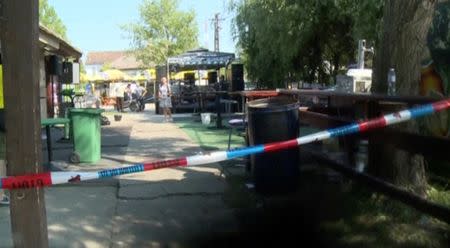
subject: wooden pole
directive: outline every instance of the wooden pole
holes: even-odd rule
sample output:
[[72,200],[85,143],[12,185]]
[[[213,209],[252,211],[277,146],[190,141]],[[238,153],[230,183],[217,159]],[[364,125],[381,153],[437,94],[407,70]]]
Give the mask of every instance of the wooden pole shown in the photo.
[[[7,150],[6,155],[9,175],[21,175],[27,173],[42,173],[41,158],[39,85],[39,39],[38,0],[1,0],[2,25],[1,29],[2,47],[4,62],[4,88]],[[48,247],[48,241],[46,215],[43,189],[35,188],[31,189],[11,190],[11,203],[10,207],[13,241],[15,247]]]

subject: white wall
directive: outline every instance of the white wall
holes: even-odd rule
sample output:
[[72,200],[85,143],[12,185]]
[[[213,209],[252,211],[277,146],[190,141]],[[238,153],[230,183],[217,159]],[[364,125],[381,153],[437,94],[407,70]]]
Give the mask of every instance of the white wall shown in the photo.
[[101,71],[102,65],[100,64],[95,64],[91,65],[85,65],[85,69],[88,76],[92,76],[100,74],[100,69]]

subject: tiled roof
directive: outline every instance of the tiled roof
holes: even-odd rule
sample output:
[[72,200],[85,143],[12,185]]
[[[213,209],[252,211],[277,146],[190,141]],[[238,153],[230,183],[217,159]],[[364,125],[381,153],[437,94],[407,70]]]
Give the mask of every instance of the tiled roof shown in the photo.
[[102,52],[90,52],[87,54],[86,65],[101,64],[107,63],[111,63],[125,54],[125,52],[123,51],[106,51]]
[[98,64],[102,65],[106,63],[110,64],[112,68],[121,70],[134,69],[141,69],[146,67],[142,66],[140,62],[136,59],[134,55],[128,52],[124,51],[109,51],[107,52],[89,52],[87,56],[86,65]]
[[125,53],[125,54],[117,59],[111,63],[111,66],[116,69],[122,70],[131,69],[137,69],[142,68],[144,67],[140,65],[142,64],[136,60],[135,56],[134,56],[131,54]]

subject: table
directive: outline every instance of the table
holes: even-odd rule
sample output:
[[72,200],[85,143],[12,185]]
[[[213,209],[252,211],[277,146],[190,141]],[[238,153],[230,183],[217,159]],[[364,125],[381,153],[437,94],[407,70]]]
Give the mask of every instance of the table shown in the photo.
[[47,143],[48,161],[51,162],[52,160],[52,148],[51,131],[51,127],[52,127],[56,125],[66,125],[70,123],[70,119],[66,118],[48,118],[46,119],[42,119],[41,122],[41,126],[45,126],[46,129]]
[[226,113],[230,113],[231,111],[231,106],[238,103],[236,100],[222,99],[220,99],[220,103],[225,105],[225,111]]
[[236,94],[241,96],[242,104],[242,112],[245,113],[245,107],[247,102],[250,101],[258,99],[265,98],[275,97],[280,95],[280,93],[275,90],[251,90],[249,91],[242,91],[231,93],[235,95],[237,95]]

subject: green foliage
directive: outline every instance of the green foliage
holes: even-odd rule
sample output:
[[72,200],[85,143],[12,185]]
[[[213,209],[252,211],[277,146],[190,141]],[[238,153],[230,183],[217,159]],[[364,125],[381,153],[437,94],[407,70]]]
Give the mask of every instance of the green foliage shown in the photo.
[[112,69],[112,67],[111,63],[107,63],[109,62],[105,63],[104,63],[101,68],[100,71],[102,71],[102,72],[107,70]]
[[48,0],[39,0],[39,19],[40,23],[62,37],[62,38],[67,39],[66,32],[67,31],[66,27],[62,21],[57,14],[54,8],[50,5],[49,6]]
[[357,39],[363,38],[373,43],[378,39],[379,22],[382,16],[382,0],[366,0],[362,1],[342,0],[325,0],[321,1],[309,0],[242,0],[231,4],[236,13],[234,21],[235,27],[234,31],[249,77],[269,87],[276,87],[284,85],[284,81],[303,80],[310,82],[318,81],[327,83],[331,82],[333,77],[341,67],[354,61],[357,44]]
[[428,196],[431,201],[436,202],[447,207],[450,207],[450,190],[441,189],[433,187],[430,187],[427,193]]
[[[427,39],[432,58],[434,61],[438,71],[440,75],[444,82],[448,82],[445,84],[446,90],[446,94],[450,96],[450,66],[448,62],[450,57],[450,32],[449,28],[450,18],[450,1],[445,1],[438,4],[436,12],[433,20],[433,24],[428,35]],[[450,118],[449,120],[449,126],[450,124]]]
[[84,64],[82,60],[79,61],[80,68],[80,72],[82,73],[86,73],[85,65]]
[[195,21],[195,12],[192,10],[187,12],[181,11],[177,9],[178,4],[178,0],[144,0],[139,7],[140,15],[140,21],[136,23],[132,23],[121,27],[130,34],[136,57],[144,64],[164,64],[168,57],[182,53],[197,46],[198,27]]

